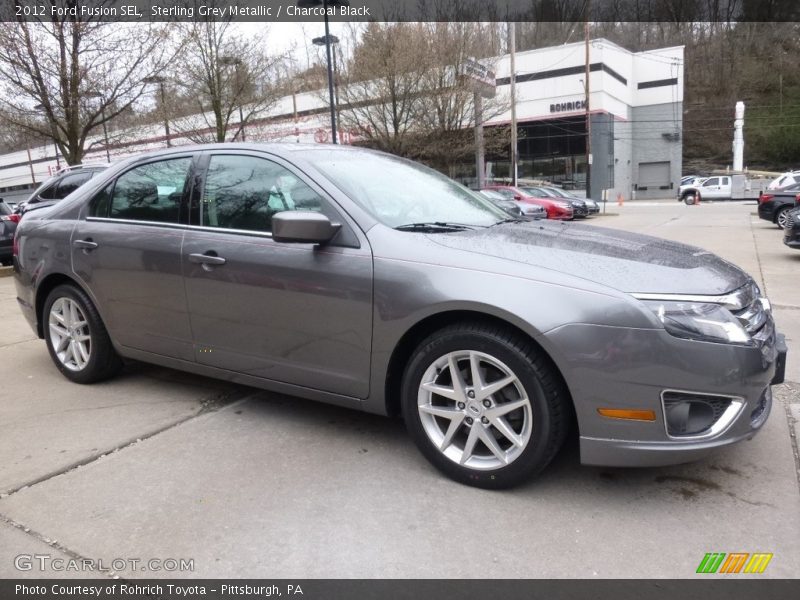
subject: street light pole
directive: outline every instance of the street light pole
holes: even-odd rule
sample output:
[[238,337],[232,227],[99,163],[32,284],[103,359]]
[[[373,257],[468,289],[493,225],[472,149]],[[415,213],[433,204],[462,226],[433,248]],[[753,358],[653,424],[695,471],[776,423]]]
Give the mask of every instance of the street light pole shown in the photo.
[[592,168],[591,129],[590,94],[590,29],[589,24],[591,5],[591,0],[587,0],[585,27],[585,103],[586,140],[585,146],[586,160],[586,197],[591,199],[591,172]]
[[328,16],[327,11],[328,0],[323,0],[324,12],[325,35],[326,41],[327,68],[328,74],[329,98],[331,118],[332,140],[333,144],[338,144],[337,134],[336,111],[333,82],[332,65],[331,48]]
[[349,0],[298,0],[297,5],[300,7],[306,7],[323,6],[325,32],[324,41],[326,47],[327,67],[327,71],[329,94],[330,113],[332,136],[332,142],[338,145],[336,115],[336,107],[332,67],[331,37],[329,29],[328,8],[338,6],[349,6]]
[[517,128],[515,79],[516,79],[515,66],[515,53],[516,49],[515,32],[515,22],[508,22],[508,43],[510,51],[510,90],[511,112],[511,180],[512,186],[517,186],[518,166],[518,151]]

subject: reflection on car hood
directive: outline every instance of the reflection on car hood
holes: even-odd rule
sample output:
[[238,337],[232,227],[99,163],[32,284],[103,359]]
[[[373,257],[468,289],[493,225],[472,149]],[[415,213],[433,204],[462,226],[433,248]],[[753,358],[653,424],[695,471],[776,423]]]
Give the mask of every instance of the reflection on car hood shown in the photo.
[[626,292],[653,293],[707,294],[715,295],[726,293],[745,284],[749,278],[741,269],[711,253],[695,247],[641,234],[587,225],[546,222],[509,224],[455,234],[430,236],[435,242],[451,248],[556,270]]

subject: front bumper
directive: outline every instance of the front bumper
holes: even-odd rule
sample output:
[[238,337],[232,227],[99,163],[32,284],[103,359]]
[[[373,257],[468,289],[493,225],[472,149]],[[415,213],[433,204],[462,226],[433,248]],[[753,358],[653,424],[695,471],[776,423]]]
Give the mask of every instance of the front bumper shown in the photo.
[[800,249],[800,229],[796,228],[786,229],[785,230],[783,243],[787,246],[794,249]]
[[[766,421],[772,402],[770,386],[783,382],[786,356],[786,346],[783,336],[776,333],[772,319],[757,346],[749,347],[677,339],[663,330],[612,328],[581,324],[568,325],[545,334],[549,349],[556,353],[566,350],[566,354],[554,357],[564,375],[573,398],[580,432],[581,463],[589,465],[624,467],[661,466],[689,462],[703,458],[716,449],[753,437]],[[742,406],[718,433],[687,436],[672,436],[668,433],[662,393],[676,389],[692,393],[735,398]],[[636,421],[604,417],[597,412],[601,408],[652,410],[656,416],[655,421]]]

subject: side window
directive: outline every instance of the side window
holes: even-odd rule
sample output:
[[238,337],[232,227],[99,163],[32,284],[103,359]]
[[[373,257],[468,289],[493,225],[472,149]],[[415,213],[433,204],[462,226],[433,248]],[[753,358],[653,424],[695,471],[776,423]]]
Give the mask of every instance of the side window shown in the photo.
[[48,200],[57,199],[57,182],[54,182],[40,191],[36,196],[44,200]]
[[202,226],[265,232],[270,232],[272,216],[279,212],[290,210],[323,211],[324,200],[311,188],[282,166],[269,160],[252,156],[214,155],[210,160],[202,198],[200,222]]
[[713,177],[715,178],[710,178],[703,183],[703,187],[707,187],[719,185],[719,178],[717,177]]
[[92,177],[92,173],[88,172],[84,172],[65,176],[58,185],[56,196],[58,199],[62,199],[77,189]]
[[114,218],[167,223],[179,223],[180,202],[191,163],[191,157],[186,157],[150,163],[137,167],[121,175],[111,187],[107,188],[94,199],[92,213],[96,216],[105,216],[102,211],[107,207],[107,216]]
[[721,179],[721,185],[726,186],[730,184],[730,180],[728,177],[724,177],[722,178]]

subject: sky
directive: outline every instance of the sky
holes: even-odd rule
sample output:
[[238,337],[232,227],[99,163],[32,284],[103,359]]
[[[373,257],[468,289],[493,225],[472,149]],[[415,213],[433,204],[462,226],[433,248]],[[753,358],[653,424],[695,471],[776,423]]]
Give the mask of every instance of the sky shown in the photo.
[[[309,67],[309,58],[313,61],[317,55],[321,56],[325,48],[318,48],[311,43],[311,38],[324,36],[324,23],[271,23],[268,27],[267,38],[270,50],[280,53],[292,50],[293,58],[298,62],[298,66],[301,70]],[[264,23],[240,23],[236,25],[245,36],[257,35],[263,35]],[[329,25],[331,33],[344,41],[347,37],[347,23],[333,22]]]

